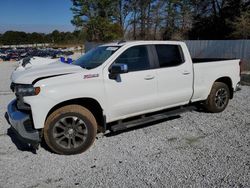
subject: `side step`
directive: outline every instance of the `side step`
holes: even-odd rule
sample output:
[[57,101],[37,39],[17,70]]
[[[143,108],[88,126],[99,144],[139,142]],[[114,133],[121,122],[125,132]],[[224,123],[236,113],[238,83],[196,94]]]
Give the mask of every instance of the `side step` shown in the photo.
[[138,117],[137,119],[129,120],[120,120],[115,124],[110,127],[111,131],[113,131],[113,132],[125,130],[130,128],[139,126],[147,123],[151,123],[156,121],[164,119],[178,115],[187,111],[191,111],[197,108],[193,106],[187,106],[183,107],[177,108],[161,111],[157,113],[151,113],[139,116]]

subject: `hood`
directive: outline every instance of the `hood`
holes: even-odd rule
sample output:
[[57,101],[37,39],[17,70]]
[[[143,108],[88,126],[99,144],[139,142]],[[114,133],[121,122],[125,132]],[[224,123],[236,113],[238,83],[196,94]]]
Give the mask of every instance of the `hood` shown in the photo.
[[12,74],[11,76],[11,80],[13,83],[26,84],[32,84],[33,81],[39,79],[46,77],[51,77],[66,74],[70,74],[80,72],[84,70],[79,66],[73,65],[71,65],[59,62],[53,62],[51,63],[50,63],[38,66],[23,67],[23,68],[18,67]]

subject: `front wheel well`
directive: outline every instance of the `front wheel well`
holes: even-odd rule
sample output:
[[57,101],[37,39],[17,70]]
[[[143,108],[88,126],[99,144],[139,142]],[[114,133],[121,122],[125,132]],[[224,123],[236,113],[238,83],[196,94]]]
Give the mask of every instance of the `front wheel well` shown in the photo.
[[221,82],[227,85],[229,89],[230,93],[230,100],[231,98],[232,100],[234,91],[232,81],[229,77],[220,77],[222,78],[218,78],[215,82]]
[[77,99],[73,99],[65,101],[64,101],[56,105],[51,109],[50,110],[47,115],[46,119],[47,121],[47,119],[51,113],[52,113],[56,110],[64,106],[76,104],[74,105],[80,105],[86,108],[93,114],[96,119],[98,126],[99,131],[102,131],[104,127],[105,123],[105,120],[103,114],[103,110],[101,106],[95,99],[89,98],[75,98]]

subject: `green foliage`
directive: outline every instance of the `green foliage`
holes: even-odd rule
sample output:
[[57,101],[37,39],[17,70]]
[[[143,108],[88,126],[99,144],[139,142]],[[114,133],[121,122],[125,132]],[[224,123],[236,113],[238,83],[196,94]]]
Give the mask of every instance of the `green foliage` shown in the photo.
[[238,18],[237,16],[234,22],[232,22],[232,26],[234,30],[234,31],[231,35],[232,37],[242,39],[250,39],[250,10],[249,10],[245,12],[240,16]]
[[95,18],[91,18],[87,24],[86,23],[87,31],[87,40],[92,41],[109,41],[123,37],[122,36],[122,31],[120,27],[117,23],[112,23],[110,22],[105,18],[99,16]]
[[116,10],[117,10],[119,5],[119,0],[89,0],[91,1],[85,0],[72,0],[73,4],[71,9],[74,15],[73,17],[72,24],[83,31],[87,33],[87,41],[108,41],[116,39],[121,38],[123,33],[122,24],[117,23],[119,19],[119,15]]
[[0,35],[0,43],[4,45],[9,45],[28,44],[46,43],[63,44],[83,44],[86,38],[86,33],[82,32],[83,31],[66,32],[60,32],[56,30],[51,33],[46,35],[47,34],[32,32],[34,33],[28,33],[16,31],[6,31],[4,34]]
[[192,39],[234,39],[236,35],[232,35],[238,28],[235,27],[235,24],[241,20],[237,19],[246,13],[245,12],[250,9],[250,2],[243,0],[214,0],[208,1],[196,0],[195,8],[193,15],[193,24],[188,36]]
[[33,42],[40,43],[49,42],[49,40],[46,36],[45,34],[38,33],[34,32],[32,33],[28,33],[16,31],[8,31],[6,32],[0,36],[1,45],[2,44],[30,44],[35,43]]
[[192,16],[191,11],[192,9],[190,1],[186,0],[108,0],[93,0],[89,1],[85,0],[72,0],[73,5],[71,9],[73,13],[73,17],[72,24],[76,26],[77,28],[87,32],[87,41],[105,41],[123,38],[142,39],[169,39],[176,38],[178,32],[178,37],[186,37],[188,32],[191,27],[191,22],[190,20]]

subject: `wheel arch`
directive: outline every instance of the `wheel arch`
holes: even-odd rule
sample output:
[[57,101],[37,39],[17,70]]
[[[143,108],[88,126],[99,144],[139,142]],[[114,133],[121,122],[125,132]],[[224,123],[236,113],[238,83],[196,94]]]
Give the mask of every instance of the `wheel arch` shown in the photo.
[[221,77],[216,80],[214,81],[216,82],[220,82],[226,84],[228,86],[230,93],[230,99],[234,98],[233,97],[234,92],[233,85],[232,81],[230,77]]
[[73,99],[67,100],[57,104],[50,109],[46,117],[46,121],[47,119],[51,113],[52,113],[56,110],[64,106],[75,104],[76,105],[80,105],[86,108],[93,114],[96,119],[98,125],[98,129],[99,131],[103,131],[105,127],[105,123],[106,123],[105,117],[103,113],[103,109],[98,101],[92,98],[77,98]]

